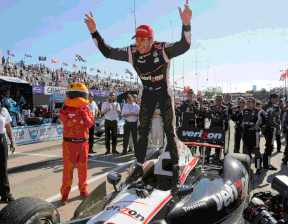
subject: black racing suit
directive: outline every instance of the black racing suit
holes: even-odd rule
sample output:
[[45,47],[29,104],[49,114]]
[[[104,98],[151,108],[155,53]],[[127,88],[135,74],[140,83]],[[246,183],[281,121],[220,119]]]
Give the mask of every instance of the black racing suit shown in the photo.
[[267,121],[267,114],[261,109],[253,107],[252,109],[244,108],[239,115],[239,119],[242,120],[243,134],[243,153],[249,155],[252,162],[252,153],[254,150],[255,154],[255,158],[256,162],[255,162],[257,170],[261,170],[261,164],[262,160],[261,156],[259,142],[260,144],[260,125],[265,124]]
[[281,112],[279,106],[275,104],[274,106],[271,102],[272,101],[270,101],[261,108],[267,113],[268,119],[268,120],[264,133],[263,133],[265,137],[266,141],[265,148],[265,152],[263,156],[263,167],[266,168],[269,166],[270,166],[270,157],[273,150],[273,143],[275,139],[276,132],[279,128],[280,122],[280,118],[279,113]]
[[283,107],[281,111],[281,121],[282,131],[285,135],[286,133],[286,143],[285,150],[283,154],[284,154],[283,160],[286,160],[287,163],[288,159],[288,143],[287,145],[288,139],[288,109],[287,107]]
[[134,68],[141,80],[142,80],[143,88],[141,96],[141,103],[139,116],[140,124],[138,128],[139,134],[139,138],[137,147],[135,147],[135,155],[137,159],[137,162],[143,164],[146,156],[148,142],[148,138],[151,122],[157,102],[159,102],[160,109],[162,112],[162,116],[164,123],[164,130],[167,137],[167,147],[171,155],[172,164],[178,164],[179,156],[177,146],[177,141],[175,121],[174,102],[172,88],[169,83],[169,76],[170,60],[175,57],[185,53],[190,48],[191,40],[191,28],[190,24],[188,26],[182,25],[182,31],[181,40],[172,44],[163,42],[154,42],[151,50],[147,53],[142,55],[138,50],[135,44],[122,48],[113,48],[106,44],[98,31],[92,34],[93,39],[96,45],[104,56],[111,59],[129,62]]
[[181,104],[180,110],[183,114],[182,125],[182,127],[196,127],[196,119],[198,116],[200,112],[200,105],[198,101],[194,101],[190,106],[190,101],[188,100],[184,102],[182,106]]
[[196,118],[197,127],[201,128],[205,128],[205,118],[209,117],[208,116],[208,108],[202,105],[201,107],[200,105],[200,110],[198,116],[197,120]]
[[231,119],[235,122],[235,126],[234,141],[234,153],[239,153],[240,151],[240,144],[241,140],[243,137],[242,119],[241,111],[239,106],[236,106],[234,111],[233,112]]
[[[209,115],[209,116],[211,119],[210,129],[211,128],[219,128],[223,130],[225,130],[225,125],[224,123],[228,116],[228,109],[225,105],[221,104],[220,106],[212,105],[208,111]],[[220,160],[220,149],[215,149],[215,154]],[[207,157],[208,161],[210,152],[208,152]],[[211,150],[212,149],[208,150],[211,151]]]
[[230,101],[226,103],[225,102],[221,103],[226,106],[228,111],[227,113],[227,117],[224,121],[224,128],[227,132],[228,130],[228,147],[229,149],[230,141],[230,129],[229,122],[233,114],[233,109],[234,111],[235,107],[234,103],[233,103]]

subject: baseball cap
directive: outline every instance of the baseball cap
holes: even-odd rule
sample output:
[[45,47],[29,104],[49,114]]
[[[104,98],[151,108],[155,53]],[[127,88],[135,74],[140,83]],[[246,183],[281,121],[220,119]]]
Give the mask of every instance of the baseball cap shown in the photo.
[[135,37],[139,37],[143,39],[148,39],[150,37],[154,37],[154,32],[152,28],[150,26],[146,25],[143,25],[139,26],[136,30],[136,34],[131,38],[134,39]]

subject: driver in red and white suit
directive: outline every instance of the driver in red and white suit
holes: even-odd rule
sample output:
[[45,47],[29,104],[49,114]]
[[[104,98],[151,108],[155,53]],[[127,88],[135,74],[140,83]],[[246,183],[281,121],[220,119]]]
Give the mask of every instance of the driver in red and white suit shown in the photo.
[[89,145],[87,139],[90,127],[94,126],[94,119],[91,111],[87,108],[89,103],[88,98],[88,91],[87,87],[83,84],[79,83],[74,83],[69,86],[66,92],[66,96],[65,105],[64,109],[60,109],[60,118],[63,124],[63,145],[62,143],[63,151],[63,175],[62,186],[60,190],[62,197],[60,204],[64,205],[67,204],[68,196],[71,189],[73,178],[73,173],[75,165],[77,164],[79,183],[78,183],[80,194],[82,197],[86,198],[89,194],[87,190],[88,185],[86,181],[87,177],[87,169],[88,155]]

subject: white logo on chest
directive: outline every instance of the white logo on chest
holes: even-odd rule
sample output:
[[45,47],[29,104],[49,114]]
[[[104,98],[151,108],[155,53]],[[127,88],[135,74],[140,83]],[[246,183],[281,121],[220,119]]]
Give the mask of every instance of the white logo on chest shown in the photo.
[[77,114],[68,114],[69,118],[71,118],[75,116]]

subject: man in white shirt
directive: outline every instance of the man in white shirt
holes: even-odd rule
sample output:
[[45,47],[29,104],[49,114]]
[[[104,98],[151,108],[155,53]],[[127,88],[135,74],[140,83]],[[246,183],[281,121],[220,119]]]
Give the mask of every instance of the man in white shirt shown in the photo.
[[115,94],[114,92],[110,92],[109,97],[109,101],[104,103],[102,106],[101,111],[105,118],[105,140],[106,150],[107,150],[105,154],[106,155],[110,154],[110,131],[112,131],[112,153],[118,154],[120,153],[116,150],[117,142],[117,116],[122,113],[121,112],[119,104],[115,102]]
[[[89,101],[88,110],[89,108],[92,112],[93,118],[94,116],[94,122],[97,118],[98,110],[98,108],[96,104],[94,100],[93,102],[93,93],[91,92],[89,92]],[[96,153],[93,151],[94,141],[94,125],[90,128],[89,129],[89,153]]]
[[122,117],[125,118],[124,130],[123,147],[123,151],[122,155],[126,155],[127,154],[127,150],[130,133],[132,134],[132,137],[134,146],[138,145],[137,144],[137,122],[139,115],[139,106],[133,102],[132,103],[132,98],[131,94],[128,94],[127,97],[127,104],[125,104],[122,110]]

